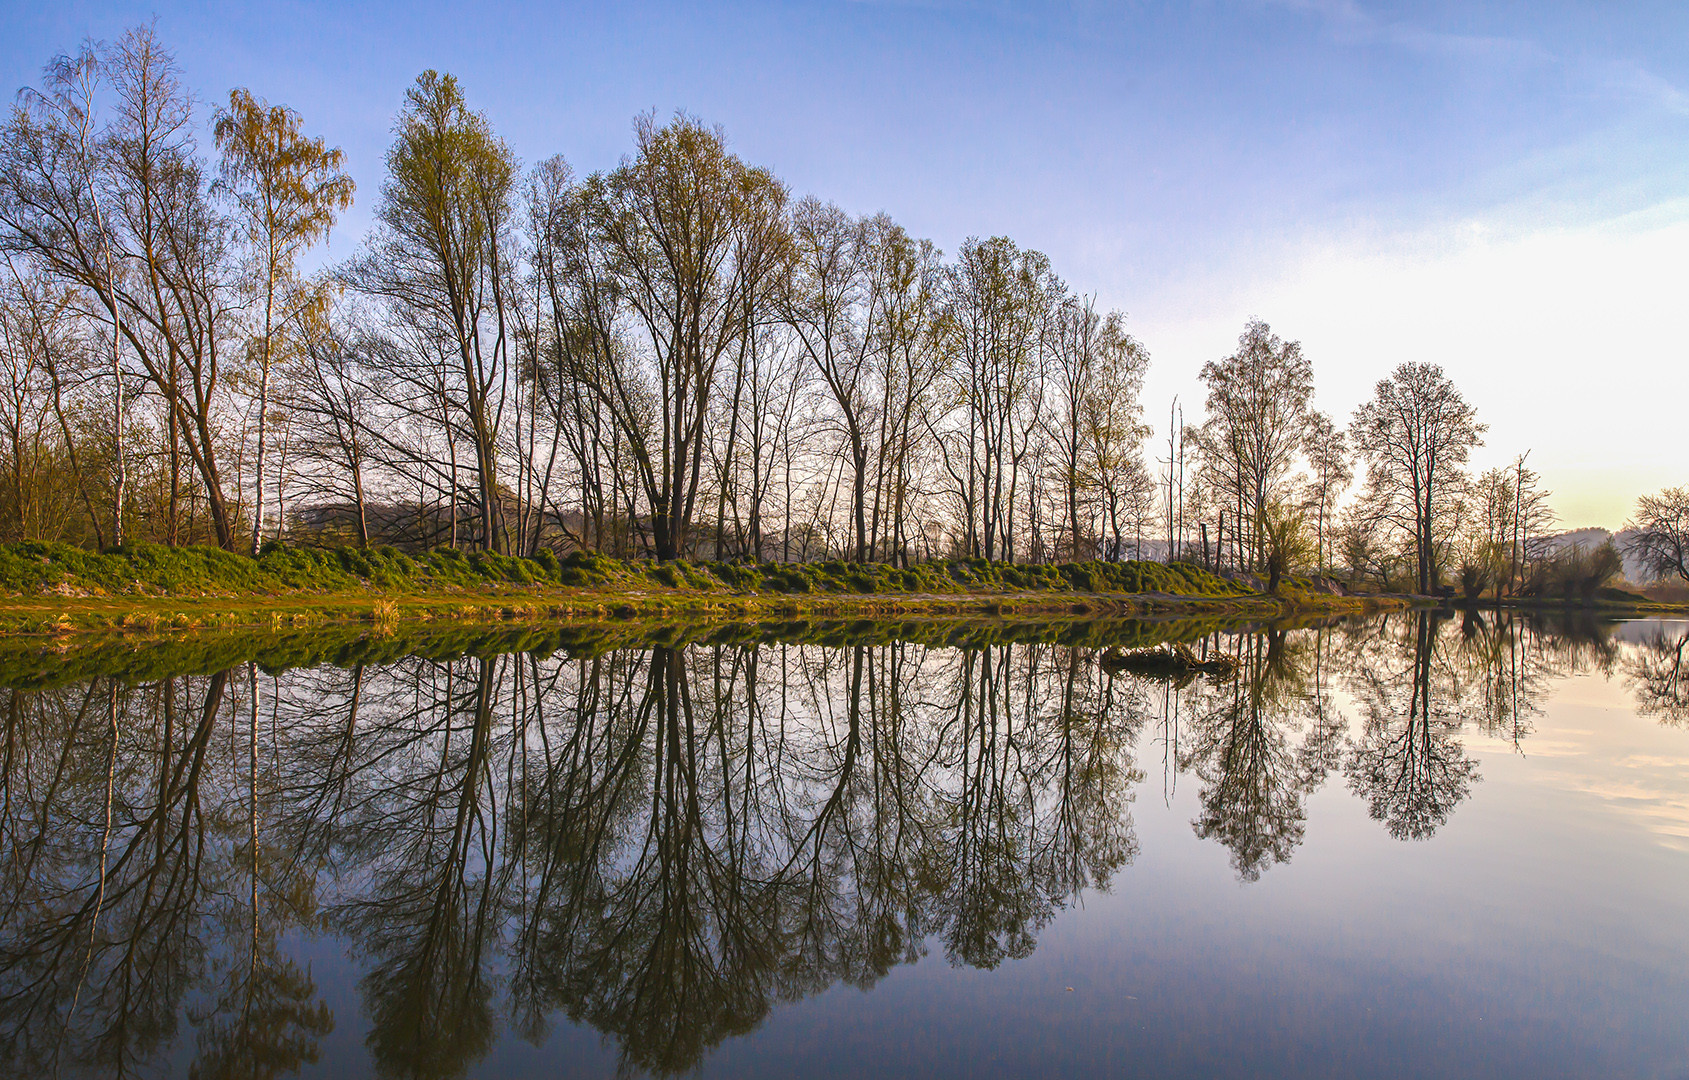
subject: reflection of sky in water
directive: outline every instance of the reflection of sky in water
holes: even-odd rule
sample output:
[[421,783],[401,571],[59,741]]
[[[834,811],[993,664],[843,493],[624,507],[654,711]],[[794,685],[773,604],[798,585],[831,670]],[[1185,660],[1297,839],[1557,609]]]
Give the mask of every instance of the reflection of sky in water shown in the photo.
[[[1636,717],[1631,698],[1621,679],[1581,674],[1558,683],[1544,702],[1535,729],[1521,751],[1527,762],[1518,781],[1539,788],[1551,788],[1569,799],[1566,812],[1608,815],[1615,828],[1640,828],[1674,851],[1689,852],[1689,732]],[[1473,739],[1472,747],[1488,764],[1510,746],[1498,740]]]
[[850,1075],[858,1065],[905,1075],[963,1075],[1329,1076],[1687,1076],[1689,874],[1681,839],[1689,829],[1689,756],[1689,733],[1635,717],[1619,680],[1584,675],[1556,684],[1521,755],[1504,739],[1465,735],[1485,778],[1431,842],[1392,841],[1343,785],[1329,782],[1310,799],[1308,839],[1292,858],[1248,885],[1238,884],[1221,850],[1192,836],[1196,786],[1184,778],[1167,808],[1152,776],[1133,806],[1143,853],[1107,896],[1092,895],[1043,933],[1033,957],[992,975],[951,971],[932,961],[892,976],[869,997],[841,990],[772,1017],[766,1032],[724,1048],[709,1075],[773,1068],[784,1055],[820,1054],[831,1042],[868,1049],[825,1075]]
[[[276,950],[310,975],[334,1022],[301,1076],[365,1076],[382,1011],[372,1007],[372,971],[391,979],[440,892],[460,880],[398,857],[416,838],[384,817],[426,796],[449,810],[457,774],[436,785],[429,772],[468,748],[475,708],[491,703],[480,827],[442,811],[440,835],[476,835],[462,881],[499,867],[498,902],[481,907],[474,888],[452,902],[495,927],[476,976],[489,1025],[482,1048],[452,1067],[472,1076],[609,1076],[639,1024],[607,1034],[596,994],[618,988],[652,1017],[710,1023],[725,1007],[741,1016],[700,1049],[704,1076],[1689,1076],[1689,729],[1635,712],[1637,662],[1664,627],[1625,625],[1622,645],[1396,620],[1383,627],[1209,641],[1243,658],[1238,682],[1179,689],[1100,676],[1094,652],[1017,646],[991,660],[1008,704],[993,720],[934,712],[987,671],[985,655],[911,651],[899,748],[913,775],[907,816],[887,811],[883,739],[857,746],[852,811],[822,831],[832,870],[784,892],[768,890],[817,843],[811,829],[845,765],[852,685],[864,687],[863,733],[884,729],[888,652],[868,650],[856,684],[851,649],[763,648],[761,743],[738,742],[729,762],[756,761],[756,782],[733,788],[734,849],[709,811],[728,763],[705,752],[693,781],[703,830],[676,850],[696,876],[645,878],[651,898],[671,887],[710,889],[707,923],[665,940],[660,904],[618,927],[638,947],[597,954],[536,1027],[521,1028],[510,1005],[525,976],[515,943],[536,910],[565,898],[574,856],[559,865],[550,900],[537,900],[541,848],[517,843],[515,779],[565,759],[577,695],[568,663],[545,669],[548,692],[518,696],[474,661],[371,673],[356,726],[345,724],[347,674],[327,669],[281,676],[290,776],[274,835],[309,848],[311,814],[338,804],[318,881],[317,929],[285,928]],[[699,653],[690,654],[689,719],[645,743],[600,874],[622,882],[668,833],[652,815],[670,796],[653,782],[687,730],[708,731],[718,705],[740,701]],[[869,848],[926,828],[912,887],[932,904],[918,958],[861,978]],[[718,974],[757,966],[734,950],[770,949],[775,965],[749,1000],[723,1007],[706,980],[672,1001],[641,998],[634,978],[658,943],[700,950]],[[228,831],[207,830],[209,856],[241,832],[243,743],[218,726],[200,798]],[[195,901],[203,918],[185,923],[217,956],[241,954],[245,887],[236,856]],[[359,729],[373,780],[325,803],[307,781],[334,760],[313,737]],[[1038,874],[1044,896],[1022,896],[968,860],[970,847],[996,843]],[[1066,834],[1108,887],[1064,893],[1065,870],[1030,857]],[[448,693],[460,706],[446,753],[423,706],[414,727],[381,732],[381,719]],[[1107,798],[1087,804],[1062,733],[1094,734]],[[9,1062],[25,1018],[16,965],[1,970],[0,1058]],[[185,1076],[197,1057],[190,1015],[148,1064]],[[651,654],[623,655],[622,718],[639,705]],[[1008,952],[996,955],[957,928],[967,915],[998,921]],[[517,738],[515,701],[545,701],[550,721]],[[182,998],[188,1012],[216,1010],[217,993],[198,983]],[[16,955],[29,913],[0,932],[0,960]],[[89,1016],[104,1003],[98,964],[78,1007]],[[780,941],[756,937],[779,894]],[[1067,729],[1053,721],[1067,697],[1084,720]],[[740,944],[723,951],[710,933],[738,924]],[[813,887],[837,891],[831,906],[805,907]],[[12,784],[13,807],[41,795],[39,786]],[[228,687],[231,714],[240,711],[244,673]],[[179,741],[195,719],[191,708],[175,720]]]

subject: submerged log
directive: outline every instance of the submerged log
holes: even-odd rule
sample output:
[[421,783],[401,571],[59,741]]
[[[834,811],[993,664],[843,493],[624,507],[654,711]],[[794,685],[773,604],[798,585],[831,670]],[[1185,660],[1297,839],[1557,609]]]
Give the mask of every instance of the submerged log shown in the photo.
[[1236,670],[1236,661],[1230,656],[1219,654],[1206,660],[1200,659],[1186,644],[1177,644],[1130,650],[1110,648],[1099,658],[1099,665],[1104,671],[1112,673],[1128,673],[1156,679],[1175,680],[1187,679],[1196,675],[1206,675],[1217,678],[1228,676]]

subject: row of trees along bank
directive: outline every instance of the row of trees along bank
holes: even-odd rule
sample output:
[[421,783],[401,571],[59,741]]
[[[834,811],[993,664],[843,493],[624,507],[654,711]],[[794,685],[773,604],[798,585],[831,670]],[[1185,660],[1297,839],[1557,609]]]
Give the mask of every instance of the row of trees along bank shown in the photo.
[[23,90],[0,136],[0,394],[0,534],[104,546],[139,540],[256,551],[268,539],[481,548],[516,554],[577,548],[625,557],[908,562],[957,554],[1016,561],[1176,557],[1266,575],[1336,567],[1386,585],[1430,592],[1448,575],[1507,589],[1525,582],[1548,517],[1540,482],[1524,461],[1472,477],[1466,465],[1485,428],[1438,366],[1401,365],[1344,426],[1314,408],[1313,370],[1299,347],[1252,320],[1233,354],[1204,366],[1205,419],[1187,426],[1177,411],[1154,441],[1139,398],[1150,356],[1119,314],[1067,286],[1044,256],[1002,237],[967,240],[951,258],[881,214],[859,217],[812,197],[796,198],[776,176],[731,154],[722,131],[689,116],[636,119],[632,151],[617,168],[581,177],[559,156],[524,169],[452,76],[425,71],[404,94],[371,229],[352,258],[311,275],[300,268],[355,196],[340,151],[307,133],[300,115],[236,88],[210,117],[198,115],[169,50],[145,27],[49,63],[37,88]]

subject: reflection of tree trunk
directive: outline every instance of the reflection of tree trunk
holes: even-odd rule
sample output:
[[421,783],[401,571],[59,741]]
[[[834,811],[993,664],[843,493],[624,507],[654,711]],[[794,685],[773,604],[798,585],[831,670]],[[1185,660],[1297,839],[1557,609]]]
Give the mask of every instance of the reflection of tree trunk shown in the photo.
[[116,680],[111,679],[108,686],[108,715],[110,748],[108,754],[104,798],[104,817],[96,891],[92,915],[89,920],[88,942],[82,969],[70,1011],[73,1016],[92,963],[99,921],[105,901],[112,827],[116,764],[119,734],[118,715],[118,688]]
[[248,763],[249,781],[249,901],[250,921],[248,987],[243,1006],[243,1026],[249,1027],[251,1022],[252,989],[255,984],[259,945],[258,868],[258,809],[256,788],[259,693],[256,662],[249,662],[248,669],[250,696],[249,751]]
[[[846,703],[848,729],[843,753],[831,791],[812,821],[807,835],[798,848],[813,847],[812,861],[818,876],[822,858],[820,848],[828,828],[843,804],[854,773],[861,745],[863,709],[863,686],[867,646],[851,646],[851,673]],[[801,853],[794,849],[790,858],[795,861]]]
[[[366,940],[379,962],[364,981],[365,1006],[373,1022],[368,1044],[380,1070],[397,1074],[455,1074],[486,1051],[493,1037],[490,992],[482,964],[501,881],[484,804],[482,779],[488,779],[498,658],[487,657],[474,661],[473,685],[458,697],[457,662],[448,664],[443,696],[435,707],[439,753],[435,770],[394,799],[395,824],[410,826],[394,834],[386,881],[356,905],[351,931]],[[461,746],[459,721],[467,702],[468,746]],[[473,881],[470,867],[479,863],[480,882]],[[418,679],[420,691],[440,688]]]

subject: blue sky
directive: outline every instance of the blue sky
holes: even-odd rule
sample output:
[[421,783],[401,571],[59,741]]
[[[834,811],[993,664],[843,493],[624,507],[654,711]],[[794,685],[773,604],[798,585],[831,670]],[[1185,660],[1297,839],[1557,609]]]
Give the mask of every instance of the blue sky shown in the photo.
[[1409,358],[1441,361],[1492,425],[1483,464],[1531,447],[1567,526],[1622,523],[1637,493],[1689,479],[1681,426],[1689,349],[1675,324],[1689,307],[1689,9],[1682,4],[1390,4],[1362,2],[641,4],[392,4],[5,3],[0,83],[32,84],[48,56],[154,16],[197,92],[212,103],[237,84],[301,110],[309,128],[345,148],[362,198],[335,238],[333,255],[352,250],[378,187],[392,116],[408,83],[427,66],[451,71],[526,163],[561,152],[582,172],[612,166],[627,149],[633,114],[682,108],[724,126],[741,156],[772,168],[798,193],[814,193],[856,211],[882,210],[952,252],[966,236],[1004,234],[1047,253],[1072,286],[1126,312],[1156,361],[1146,402],[1156,416],[1177,393],[1194,406],[1201,362],[1226,353],[1250,315],[1303,342],[1317,370],[1322,407],[1344,416],[1394,364]]

